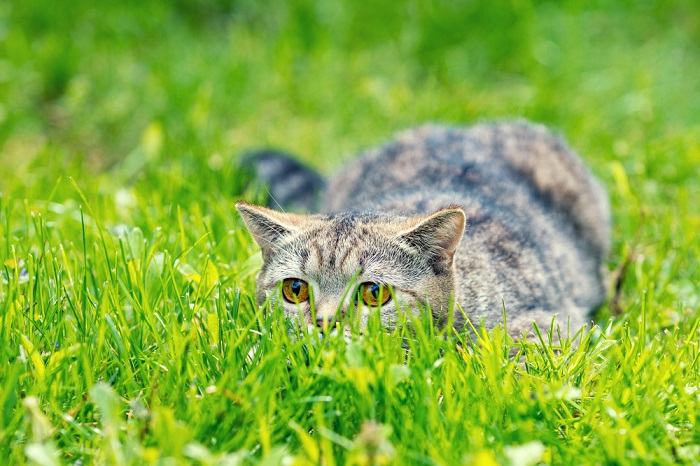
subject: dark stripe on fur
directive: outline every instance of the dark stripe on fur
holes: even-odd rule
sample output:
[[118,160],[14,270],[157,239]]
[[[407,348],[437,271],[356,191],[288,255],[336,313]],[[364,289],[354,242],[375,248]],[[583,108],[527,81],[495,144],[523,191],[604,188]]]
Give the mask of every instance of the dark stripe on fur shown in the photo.
[[286,153],[275,150],[268,149],[246,153],[241,160],[241,166],[248,169],[252,170],[258,181],[267,186],[269,190],[268,206],[274,208],[295,211],[313,211],[317,209],[319,196],[325,186],[325,180],[316,172]]

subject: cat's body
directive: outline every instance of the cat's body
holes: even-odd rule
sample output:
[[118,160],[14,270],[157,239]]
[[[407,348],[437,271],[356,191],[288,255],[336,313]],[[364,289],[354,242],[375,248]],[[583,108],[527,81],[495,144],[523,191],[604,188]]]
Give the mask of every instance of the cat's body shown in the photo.
[[[251,206],[239,207],[265,254],[265,265],[258,281],[259,299],[265,299],[285,274],[305,280],[314,290],[316,305],[328,319],[348,305],[339,298],[351,275],[360,269],[365,275],[358,279],[397,287],[396,299],[403,303],[430,305],[438,322],[445,322],[452,298],[465,312],[455,311],[455,326],[463,326],[465,315],[476,325],[482,322],[491,327],[502,320],[504,308],[509,330],[514,335],[530,329],[532,322],[548,327],[555,314],[559,323],[576,329],[587,321],[590,311],[602,303],[605,297],[603,269],[609,248],[610,216],[606,193],[574,153],[545,128],[522,122],[477,125],[471,128],[425,126],[399,134],[393,141],[360,157],[341,169],[320,194],[322,216],[306,217],[263,212],[265,228],[278,221],[289,234],[267,236],[254,226],[261,221],[247,209]],[[390,327],[393,320],[390,302],[382,308],[383,321]],[[279,242],[265,252],[264,241]]]

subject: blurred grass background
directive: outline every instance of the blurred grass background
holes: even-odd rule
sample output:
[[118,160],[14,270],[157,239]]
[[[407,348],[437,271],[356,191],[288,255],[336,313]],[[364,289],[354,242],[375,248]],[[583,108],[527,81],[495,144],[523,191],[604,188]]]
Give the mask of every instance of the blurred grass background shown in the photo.
[[[220,1],[215,0],[70,2],[32,0],[3,3],[0,12],[0,90],[3,154],[8,163],[26,165],[49,147],[90,171],[102,171],[121,164],[151,130],[162,137],[163,148],[149,165],[207,162],[216,152],[224,157],[251,145],[277,145],[298,152],[329,168],[358,149],[385,139],[393,130],[429,120],[460,122],[508,116],[524,116],[550,124],[563,131],[593,163],[615,158],[625,161],[629,172],[675,182],[694,174],[683,169],[683,155],[668,164],[679,139],[686,144],[697,140],[700,115],[698,97],[700,10],[696,2],[638,1],[470,1],[404,2]],[[664,147],[661,155],[648,153],[655,143]]]
[[[306,434],[320,430],[321,457],[332,464],[331,450],[361,444],[364,428],[396,444],[396,462],[451,464],[459,460],[486,465],[512,460],[507,445],[537,440],[542,462],[689,462],[698,451],[698,314],[700,294],[700,9],[696,0],[584,1],[368,1],[249,0],[103,1],[8,0],[0,3],[0,355],[9,364],[0,368],[0,452],[12,462],[26,462],[25,444],[59,447],[64,462],[155,463],[160,455],[180,459],[189,439],[199,442],[185,457],[219,465],[200,444],[214,452],[249,449],[253,458],[282,458],[278,445],[305,452],[309,465],[318,459]],[[400,340],[370,340],[346,351],[333,342],[309,355],[278,332],[249,305],[258,258],[232,207],[234,199],[261,199],[236,168],[237,155],[252,147],[271,146],[291,151],[328,173],[397,130],[432,120],[455,124],[522,116],[550,125],[568,139],[609,188],[615,218],[613,267],[632,257],[620,302],[624,313],[599,341],[570,354],[527,353],[528,367],[520,367],[498,352],[500,340],[482,342],[468,357],[441,341],[421,340],[404,369]],[[550,395],[571,386],[577,401],[571,406]],[[395,429],[374,431],[361,422],[377,418]],[[252,347],[265,349],[254,361],[245,356]],[[395,377],[408,381],[409,390],[396,389]],[[126,406],[134,418],[115,415]]]

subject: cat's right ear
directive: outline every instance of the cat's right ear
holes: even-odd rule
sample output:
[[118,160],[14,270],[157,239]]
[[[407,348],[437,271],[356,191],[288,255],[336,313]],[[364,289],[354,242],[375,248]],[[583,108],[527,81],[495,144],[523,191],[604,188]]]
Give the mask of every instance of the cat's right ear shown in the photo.
[[268,256],[273,252],[277,244],[286,236],[299,230],[304,222],[304,216],[295,214],[280,212],[267,208],[246,203],[241,201],[236,203],[236,208],[254,239],[260,247],[264,257]]
[[450,266],[452,265],[454,255],[465,232],[466,216],[464,209],[458,206],[451,206],[435,212],[427,217],[419,217],[410,220],[410,229],[399,234],[399,238],[417,249]]

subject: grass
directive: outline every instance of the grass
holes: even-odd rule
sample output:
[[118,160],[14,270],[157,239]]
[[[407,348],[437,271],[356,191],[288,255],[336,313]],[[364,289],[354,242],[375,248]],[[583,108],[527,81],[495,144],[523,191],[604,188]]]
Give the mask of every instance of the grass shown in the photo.
[[[700,456],[700,241],[700,112],[700,10],[694,1],[432,2],[180,1],[172,2],[11,0],[0,5],[0,361],[0,457],[2,464],[477,464],[698,464]],[[249,147],[276,146],[295,152],[326,172],[401,128],[431,120],[461,123],[519,115],[543,122],[563,132],[609,188],[615,217],[613,267],[632,259],[620,291],[621,316],[604,307],[598,314],[598,327],[555,352],[545,335],[541,343],[513,342],[497,329],[468,342],[467,334],[441,333],[424,321],[388,334],[375,328],[350,342],[294,332],[274,309],[258,309],[252,301],[259,254],[232,207],[235,199],[262,200],[261,192],[236,168],[236,155]]]

